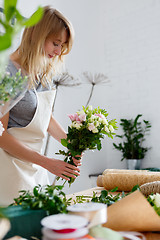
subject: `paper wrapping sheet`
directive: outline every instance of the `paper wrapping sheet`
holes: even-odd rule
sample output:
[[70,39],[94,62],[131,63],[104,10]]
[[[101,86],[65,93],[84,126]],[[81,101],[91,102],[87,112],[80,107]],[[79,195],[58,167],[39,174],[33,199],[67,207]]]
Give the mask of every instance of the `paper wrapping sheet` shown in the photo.
[[132,189],[135,185],[139,185],[139,186],[148,182],[159,181],[160,181],[160,172],[149,172],[145,170],[122,170],[110,169],[106,169],[100,177],[98,177],[97,182],[98,187],[100,185],[101,187],[103,182],[103,187],[108,190],[110,190],[116,187],[118,187],[118,191],[131,191]]
[[125,197],[119,201],[113,204],[107,208],[108,219],[106,223],[102,225],[105,227],[111,228],[112,230],[121,231],[134,231],[143,232],[148,231],[146,232],[153,231],[160,231],[160,217],[149,203],[147,200],[140,191],[136,191]]

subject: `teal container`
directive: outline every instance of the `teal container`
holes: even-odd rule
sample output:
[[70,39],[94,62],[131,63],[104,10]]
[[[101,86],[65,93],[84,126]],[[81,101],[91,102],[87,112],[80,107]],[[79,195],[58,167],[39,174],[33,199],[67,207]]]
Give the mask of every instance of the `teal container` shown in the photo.
[[41,222],[40,224],[42,218],[43,218],[47,215],[45,211],[43,210],[37,210],[23,209],[22,206],[18,206],[11,206],[4,208],[0,208],[0,212],[6,217],[10,220],[11,225],[11,229],[10,230],[7,234],[4,239],[10,238],[14,236],[21,236],[22,238],[31,239],[31,237],[35,237],[39,239],[41,239],[42,234],[41,233],[41,227],[42,229]]

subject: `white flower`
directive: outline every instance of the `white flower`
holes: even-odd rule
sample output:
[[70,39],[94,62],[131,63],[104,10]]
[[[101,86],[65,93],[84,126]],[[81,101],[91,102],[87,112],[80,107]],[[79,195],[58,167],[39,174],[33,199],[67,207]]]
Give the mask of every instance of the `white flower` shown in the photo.
[[83,111],[79,111],[78,113],[80,121],[86,121],[86,115],[84,111],[82,110]]
[[89,105],[88,108],[89,111],[93,109],[92,105]]
[[151,200],[154,200],[155,205],[158,207],[160,207],[160,194],[158,193],[154,194],[149,196],[153,199]]
[[101,124],[100,123],[99,121],[95,121],[94,124],[95,127],[97,127]]
[[95,128],[91,131],[94,133],[98,133],[98,129],[96,128]]
[[108,125],[110,126],[108,127],[111,133],[114,132],[114,129],[112,125]]
[[78,129],[80,129],[80,128],[82,125],[82,123],[74,121],[73,123],[72,121],[71,127]]
[[110,132],[107,126],[105,125],[104,127],[104,131],[108,133],[110,133]]
[[97,116],[93,115],[89,118],[89,122],[94,122],[97,118]]
[[5,129],[4,130],[3,125],[1,121],[0,122],[0,135],[1,137]]
[[91,131],[95,128],[94,123],[89,123],[88,126],[88,130]]
[[101,122],[105,125],[108,125],[108,120],[107,122],[106,118],[103,118]]

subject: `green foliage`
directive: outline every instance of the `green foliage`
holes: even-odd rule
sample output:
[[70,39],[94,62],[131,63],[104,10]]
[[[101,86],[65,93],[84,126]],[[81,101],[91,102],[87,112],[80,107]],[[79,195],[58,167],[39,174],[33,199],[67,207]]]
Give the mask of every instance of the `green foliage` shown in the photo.
[[[4,0],[4,19],[0,19],[0,25],[2,25],[4,29],[4,33],[0,35],[0,51],[6,50],[7,49],[11,46],[14,35],[19,31],[21,27],[26,26],[26,27],[30,27],[36,24],[42,18],[43,14],[43,8],[41,7],[39,7],[35,13],[28,19],[24,18],[20,13],[17,8],[17,0]],[[16,19],[13,26],[13,19]]]
[[[130,192],[126,193],[122,192],[123,193],[111,194],[117,192],[118,192],[118,187],[115,188],[110,190],[102,190],[100,195],[99,195],[95,192],[94,191],[92,196],[86,196],[82,195],[80,196],[76,196],[76,200],[75,198],[74,203],[78,203],[89,202],[89,201],[94,202],[107,204],[107,206],[109,206],[120,200],[126,196],[132,193],[137,190],[141,190],[140,189],[138,185],[135,185]],[[70,198],[68,201],[71,200]]]
[[9,101],[10,99],[14,99],[19,93],[24,91],[26,87],[28,80],[28,78],[26,76],[24,77],[21,76],[21,71],[18,71],[15,76],[13,76],[7,75],[7,74],[2,77],[0,77],[0,101],[1,99],[0,105],[4,103],[5,102]]
[[66,207],[67,207],[67,203],[65,199],[65,194],[62,190],[63,186],[55,185],[57,186],[47,185],[44,187],[43,187],[40,185],[37,186],[35,186],[33,190],[33,193],[30,192],[25,190],[20,191],[20,193],[19,197],[14,199],[14,203],[11,205],[21,205],[25,208],[36,209],[42,209],[46,211],[48,215],[52,214],[65,213],[67,212]]
[[146,135],[150,130],[151,126],[150,122],[145,120],[141,121],[138,121],[141,116],[142,118],[142,114],[138,114],[134,120],[133,119],[127,120],[129,119],[121,119],[121,121],[120,125],[122,126],[123,130],[124,133],[121,135],[116,135],[116,137],[122,138],[123,142],[118,144],[113,143],[114,148],[122,152],[122,157],[121,161],[124,159],[142,159],[144,158],[146,153],[150,148],[146,147],[143,146],[143,142],[145,141],[145,137]]

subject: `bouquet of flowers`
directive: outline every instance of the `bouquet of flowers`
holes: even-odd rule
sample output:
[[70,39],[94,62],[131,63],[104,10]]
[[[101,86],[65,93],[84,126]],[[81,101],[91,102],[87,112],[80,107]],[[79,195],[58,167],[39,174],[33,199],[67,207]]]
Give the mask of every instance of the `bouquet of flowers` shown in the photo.
[[[106,110],[98,108],[92,109],[92,105],[87,107],[83,107],[82,111],[78,111],[74,114],[70,114],[68,115],[71,121],[72,121],[71,126],[68,127],[67,139],[61,139],[61,142],[63,146],[67,147],[68,151],[67,152],[59,150],[59,151],[60,152],[56,154],[61,154],[65,156],[65,157],[64,161],[73,165],[74,165],[74,163],[72,157],[77,158],[76,155],[81,155],[84,151],[88,149],[92,150],[96,149],[101,150],[102,146],[101,141],[104,137],[105,135],[111,138],[115,135],[114,130],[117,129],[116,123],[115,119],[108,121],[107,118],[108,114]],[[74,182],[75,178],[70,178],[69,183],[69,185]],[[59,177],[57,177],[58,181]]]

